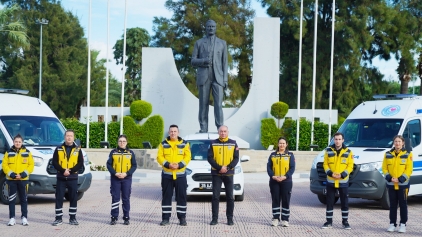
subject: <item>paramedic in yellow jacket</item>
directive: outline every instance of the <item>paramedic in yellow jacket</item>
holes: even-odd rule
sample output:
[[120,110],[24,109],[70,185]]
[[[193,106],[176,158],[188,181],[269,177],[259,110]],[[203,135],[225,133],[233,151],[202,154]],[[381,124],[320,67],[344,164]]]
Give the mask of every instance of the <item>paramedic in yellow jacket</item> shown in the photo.
[[171,125],[168,132],[169,136],[164,141],[160,143],[157,156],[157,162],[163,167],[161,183],[162,191],[162,219],[161,226],[165,226],[170,224],[169,220],[171,216],[172,204],[173,188],[175,191],[175,197],[177,204],[176,210],[180,226],[186,226],[187,194],[186,195],[187,186],[186,173],[185,171],[187,166],[191,159],[191,154],[189,145],[186,141],[179,137],[179,130],[177,125]]
[[75,134],[73,130],[70,129],[66,131],[64,136],[65,142],[56,148],[53,154],[52,163],[57,172],[56,177],[57,178],[56,187],[55,221],[51,224],[54,226],[62,225],[63,209],[63,199],[67,188],[67,193],[69,197],[69,225],[80,225],[76,219],[77,208],[78,178],[78,172],[83,166],[84,161],[82,151],[74,141],[75,139]]
[[323,229],[332,228],[333,213],[333,209],[336,191],[338,190],[341,202],[342,220],[342,225],[344,229],[351,229],[348,220],[349,209],[348,204],[348,188],[349,176],[353,170],[354,163],[352,151],[344,145],[344,135],[341,133],[334,133],[334,144],[325,149],[324,162],[323,166],[327,175],[326,194],[326,201],[327,205],[326,210],[326,222],[322,227]]
[[116,225],[118,220],[120,199],[122,200],[123,218],[123,225],[129,225],[130,215],[130,198],[132,186],[132,176],[137,168],[137,164],[135,155],[133,151],[128,148],[128,141],[126,135],[123,134],[118,137],[118,144],[117,148],[112,150],[109,155],[107,162],[107,168],[110,173],[110,192],[112,197],[111,210],[111,218],[110,225]]
[[[281,214],[281,226],[285,227],[289,227],[290,207],[290,201],[293,183],[292,177],[295,170],[295,159],[294,154],[287,149],[288,143],[286,137],[280,137],[278,140],[278,147],[277,151],[271,153],[268,159],[267,166],[267,172],[270,178],[269,185],[271,194],[272,202],[272,226],[278,226],[280,219]],[[279,206],[281,201],[281,207]]]
[[239,149],[235,140],[229,139],[228,135],[229,135],[228,127],[224,125],[221,125],[218,130],[219,138],[211,141],[208,151],[208,155],[207,159],[211,166],[212,184],[212,189],[213,193],[212,198],[212,220],[209,225],[214,225],[218,224],[219,202],[222,183],[224,183],[226,198],[226,207],[227,225],[234,225],[233,219],[234,203],[234,194],[233,196],[234,182],[233,177],[235,173],[235,168],[239,160]]
[[389,212],[390,225],[387,231],[390,232],[394,232],[397,225],[397,206],[400,205],[400,225],[397,232],[403,233],[406,232],[406,223],[408,219],[408,214],[407,199],[409,188],[409,182],[413,169],[413,165],[412,152],[405,149],[405,141],[402,135],[396,135],[393,139],[394,147],[385,153],[382,168],[387,184],[388,193],[390,202],[390,214]]
[[13,142],[14,145],[6,152],[3,158],[2,167],[3,172],[6,174],[7,181],[6,182],[8,188],[9,212],[9,221],[8,226],[12,226],[16,224],[15,217],[15,206],[17,193],[19,193],[19,197],[21,206],[21,222],[23,226],[28,226],[27,215],[28,214],[27,207],[27,201],[28,181],[30,173],[32,173],[34,168],[34,163],[32,155],[30,151],[26,149],[23,145],[23,138],[19,134],[14,137]]

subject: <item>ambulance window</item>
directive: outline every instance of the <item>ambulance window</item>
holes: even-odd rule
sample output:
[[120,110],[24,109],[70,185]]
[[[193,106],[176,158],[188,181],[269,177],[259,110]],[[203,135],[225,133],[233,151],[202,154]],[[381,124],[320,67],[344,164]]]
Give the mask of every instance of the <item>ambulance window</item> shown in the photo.
[[405,129],[403,133],[403,137],[405,138],[409,138],[411,142],[412,147],[414,147],[418,146],[421,142],[421,127],[419,118],[408,122]]
[[5,137],[2,131],[0,129],[0,153],[4,154],[6,152],[7,148],[7,142]]

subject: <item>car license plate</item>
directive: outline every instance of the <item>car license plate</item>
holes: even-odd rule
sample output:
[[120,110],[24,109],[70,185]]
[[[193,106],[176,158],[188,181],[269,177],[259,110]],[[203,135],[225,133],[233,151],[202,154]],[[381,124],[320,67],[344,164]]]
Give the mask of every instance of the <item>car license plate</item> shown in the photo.
[[201,188],[199,189],[212,189],[212,183],[200,183],[199,187]]

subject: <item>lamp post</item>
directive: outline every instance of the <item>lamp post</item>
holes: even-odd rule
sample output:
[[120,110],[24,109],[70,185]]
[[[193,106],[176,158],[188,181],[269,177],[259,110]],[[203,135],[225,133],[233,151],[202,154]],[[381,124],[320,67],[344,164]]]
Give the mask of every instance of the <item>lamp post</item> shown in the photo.
[[37,19],[35,23],[40,25],[40,54],[39,71],[39,99],[41,100],[42,82],[42,27],[43,25],[47,25],[49,21],[43,18],[41,19]]

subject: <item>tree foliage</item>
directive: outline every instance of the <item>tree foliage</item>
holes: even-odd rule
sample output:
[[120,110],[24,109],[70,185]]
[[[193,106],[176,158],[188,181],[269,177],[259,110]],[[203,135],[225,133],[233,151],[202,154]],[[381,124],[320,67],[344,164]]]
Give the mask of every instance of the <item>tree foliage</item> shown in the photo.
[[271,107],[270,114],[278,120],[278,127],[280,127],[280,119],[283,119],[287,113],[289,109],[289,106],[285,103],[280,101],[278,102],[273,103]]
[[155,17],[153,23],[153,30],[155,34],[152,38],[152,46],[161,47],[168,47],[172,48],[176,63],[178,69],[183,81],[187,87],[194,95],[198,96],[198,92],[195,81],[195,70],[191,65],[191,58],[195,42],[199,39],[205,36],[205,24],[207,20],[212,19],[217,23],[216,35],[227,42],[229,54],[229,71],[232,72],[229,76],[229,95],[226,102],[234,106],[240,106],[241,102],[246,98],[249,88],[252,60],[252,36],[253,29],[252,20],[255,13],[250,7],[250,0],[209,0],[205,1],[191,0],[181,0],[177,1],[167,0],[165,6],[168,10],[173,12],[173,16],[170,19],[162,17]]
[[9,43],[18,47],[28,48],[30,44],[26,31],[27,31],[26,27],[21,20],[17,17],[15,17],[19,15],[17,14],[20,10],[20,7],[16,4],[11,6],[0,9],[0,41]]
[[[142,47],[148,47],[150,42],[150,37],[148,32],[144,29],[136,27],[138,28],[133,28],[127,29],[126,36],[126,58],[125,66],[127,67],[125,75],[125,105],[130,105],[133,101],[141,99],[141,87],[142,65]],[[122,34],[122,39],[119,39],[113,47],[114,51],[114,57],[116,61],[116,64],[123,64],[123,46],[124,36]]]
[[[40,26],[35,23],[36,19],[44,18],[50,21],[42,27],[43,34],[42,45],[42,100],[46,102],[59,118],[65,118],[77,116],[81,105],[86,104],[87,96],[87,61],[88,55],[87,44],[83,30],[77,17],[73,14],[64,10],[59,1],[51,0],[30,1],[16,0],[0,0],[7,6],[18,5],[21,9],[18,16],[27,27],[27,34],[32,48],[17,51],[0,42],[0,53],[3,61],[0,72],[0,87],[27,89],[30,96],[38,97],[39,88]],[[101,101],[104,94],[105,83],[104,79],[105,75],[104,60],[98,60],[98,52],[91,51],[91,89],[92,105],[105,105]]]
[[[415,38],[411,33],[415,23],[402,21],[410,15],[402,11],[397,11],[396,6],[389,1],[381,0],[345,0],[336,2],[334,60],[333,107],[339,110],[340,115],[346,115],[361,101],[371,99],[372,94],[386,93],[389,83],[383,80],[383,76],[378,69],[372,66],[372,60],[377,57],[388,61],[392,56],[400,55],[405,58],[409,58],[406,50],[413,47]],[[273,17],[280,17],[281,21],[280,48],[280,86],[289,85],[289,90],[280,88],[280,100],[284,101],[294,108],[297,107],[299,29],[300,0],[260,0],[262,6],[266,8],[269,15]],[[318,19],[316,85],[315,104],[317,109],[327,109],[329,101],[329,89],[331,50],[332,0],[320,0],[318,7]],[[314,24],[315,1],[304,0],[303,31],[302,74],[301,95],[301,108],[310,108],[312,100],[313,62]],[[408,48],[403,45],[408,44]]]

